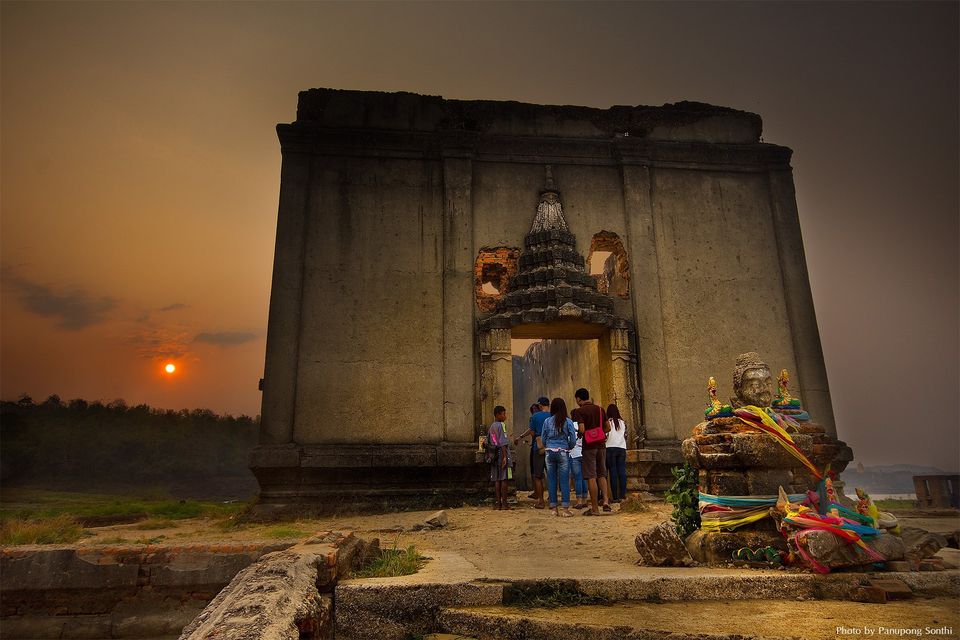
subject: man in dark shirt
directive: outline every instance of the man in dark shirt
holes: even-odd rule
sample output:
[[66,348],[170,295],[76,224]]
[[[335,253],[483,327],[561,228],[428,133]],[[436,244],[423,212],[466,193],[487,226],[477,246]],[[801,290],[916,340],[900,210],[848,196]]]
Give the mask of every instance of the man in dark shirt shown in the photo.
[[[582,466],[583,476],[587,483],[592,507],[583,515],[601,515],[598,506],[598,485],[603,494],[603,511],[612,511],[609,502],[609,488],[607,478],[605,443],[604,439],[588,444],[584,438],[582,446]],[[575,398],[578,408],[572,411],[571,418],[578,424],[578,432],[582,438],[587,430],[601,426],[605,434],[610,430],[602,408],[592,403],[588,389],[580,388],[575,393]]]
[[544,491],[544,452],[538,450],[537,439],[541,434],[545,419],[550,416],[549,410],[550,402],[546,397],[540,397],[537,402],[538,411],[532,414],[529,421],[529,429],[514,440],[514,444],[528,435],[532,435],[532,442],[530,454],[530,465],[536,501],[534,506],[538,509],[545,508],[543,495]]

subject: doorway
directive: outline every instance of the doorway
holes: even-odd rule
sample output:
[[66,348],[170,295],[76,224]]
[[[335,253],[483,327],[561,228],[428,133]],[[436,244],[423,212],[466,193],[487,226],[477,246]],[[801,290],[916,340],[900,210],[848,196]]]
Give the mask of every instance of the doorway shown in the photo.
[[[564,398],[570,412],[575,408],[574,393],[580,387],[588,389],[594,402],[598,404],[609,402],[610,394],[605,390],[602,382],[598,339],[537,339],[522,338],[511,340],[513,408],[512,433],[519,435],[529,427],[530,407],[541,395],[551,399],[558,397]],[[516,466],[516,479],[518,490],[530,490],[530,445],[528,440],[517,445]]]

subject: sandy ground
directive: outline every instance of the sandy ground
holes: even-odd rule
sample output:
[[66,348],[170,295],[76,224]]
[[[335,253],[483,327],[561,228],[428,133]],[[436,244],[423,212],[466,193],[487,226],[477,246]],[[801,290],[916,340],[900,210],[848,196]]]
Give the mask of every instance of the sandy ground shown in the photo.
[[649,503],[649,510],[641,513],[621,513],[617,504],[613,506],[614,511],[598,517],[575,516],[570,518],[557,518],[548,510],[533,509],[533,502],[525,498],[511,511],[496,511],[488,507],[464,507],[447,510],[449,524],[442,529],[414,531],[412,526],[424,522],[434,511],[423,511],[317,518],[269,525],[242,525],[234,529],[225,529],[214,520],[198,519],[165,522],[153,521],[88,529],[79,544],[83,546],[126,543],[183,544],[226,542],[243,542],[297,539],[325,530],[351,530],[364,539],[380,538],[382,548],[413,546],[422,551],[448,551],[457,553],[475,565],[503,565],[532,556],[545,548],[566,548],[569,554],[619,565],[636,563],[637,557],[633,539],[639,531],[669,518],[671,506],[661,503]]
[[601,623],[605,626],[623,626],[638,630],[658,630],[676,633],[701,633],[755,635],[811,639],[880,637],[956,637],[960,632],[960,605],[951,597],[891,602],[881,605],[836,601],[737,600],[655,604],[627,602],[606,606],[592,606],[569,608],[518,610],[506,607],[473,608],[469,610],[494,615],[570,623]]
[[[638,556],[633,542],[637,533],[668,518],[672,507],[663,503],[646,503],[648,511],[626,513],[613,506],[614,511],[598,517],[557,518],[548,510],[534,510],[532,501],[521,496],[519,505],[510,511],[496,511],[488,507],[464,507],[447,510],[448,525],[440,529],[415,531],[413,527],[429,518],[435,512],[419,511],[306,519],[281,523],[224,528],[221,522],[202,518],[177,521],[153,521],[88,529],[79,544],[83,546],[110,544],[174,544],[247,543],[300,540],[321,531],[348,530],[367,540],[379,538],[382,548],[405,548],[413,544],[426,557],[438,552],[453,554],[465,561],[464,572],[493,578],[606,576],[631,574],[652,570],[635,566]],[[903,524],[943,532],[960,529],[960,512],[951,516],[932,517],[927,513],[902,518]],[[960,564],[960,556],[954,549],[944,549],[940,555],[954,564]],[[544,557],[560,559],[546,566]]]
[[[226,530],[215,520],[199,519],[171,522],[154,521],[89,529],[80,545],[135,543],[179,544],[261,542],[299,539],[325,530],[351,530],[364,539],[380,538],[382,548],[414,546],[433,561],[412,580],[441,577],[441,581],[551,577],[653,578],[685,575],[690,569],[637,567],[634,537],[639,531],[669,518],[671,506],[661,503],[647,503],[648,511],[622,514],[614,504],[614,512],[595,517],[556,518],[549,510],[536,510],[525,496],[512,511],[495,511],[488,507],[465,507],[447,510],[449,524],[442,529],[413,531],[434,512],[426,511],[319,518],[266,525],[244,525]],[[655,604],[629,601],[608,606],[534,610],[494,607],[473,610],[490,615],[520,617],[681,632],[722,633],[819,639],[876,636],[956,637],[960,630],[960,602],[955,598],[915,598],[909,601],[876,605],[839,601],[717,601]],[[919,513],[901,518],[904,524],[944,532],[960,529],[960,513],[940,517]],[[755,575],[775,572],[726,568],[700,568],[702,574],[732,575],[756,571]],[[960,551],[944,549],[940,555],[960,565]],[[548,563],[543,558],[560,559]]]

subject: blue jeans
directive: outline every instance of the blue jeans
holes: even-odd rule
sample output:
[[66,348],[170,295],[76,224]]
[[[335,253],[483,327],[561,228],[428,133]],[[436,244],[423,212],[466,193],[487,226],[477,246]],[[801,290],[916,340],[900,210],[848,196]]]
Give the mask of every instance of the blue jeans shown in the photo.
[[615,447],[607,447],[606,452],[606,459],[608,471],[610,475],[610,490],[611,494],[610,499],[615,500],[621,500],[625,498],[627,480],[625,463],[626,453],[626,449]]
[[569,457],[566,451],[547,451],[545,463],[547,479],[549,502],[551,508],[557,507],[557,483],[559,482],[561,490],[562,504],[564,508],[569,508],[569,496],[570,492],[569,483]]
[[574,488],[575,494],[578,499],[585,498],[588,493],[587,481],[583,478],[581,460],[582,462],[582,457],[570,457],[569,459],[571,472],[574,479]]

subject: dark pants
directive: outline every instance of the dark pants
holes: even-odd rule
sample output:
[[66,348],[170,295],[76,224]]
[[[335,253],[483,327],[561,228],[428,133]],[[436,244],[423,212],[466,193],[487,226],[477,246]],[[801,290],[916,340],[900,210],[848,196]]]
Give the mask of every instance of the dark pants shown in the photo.
[[626,496],[626,449],[614,447],[606,447],[606,464],[610,474],[610,488],[612,500],[623,500]]

